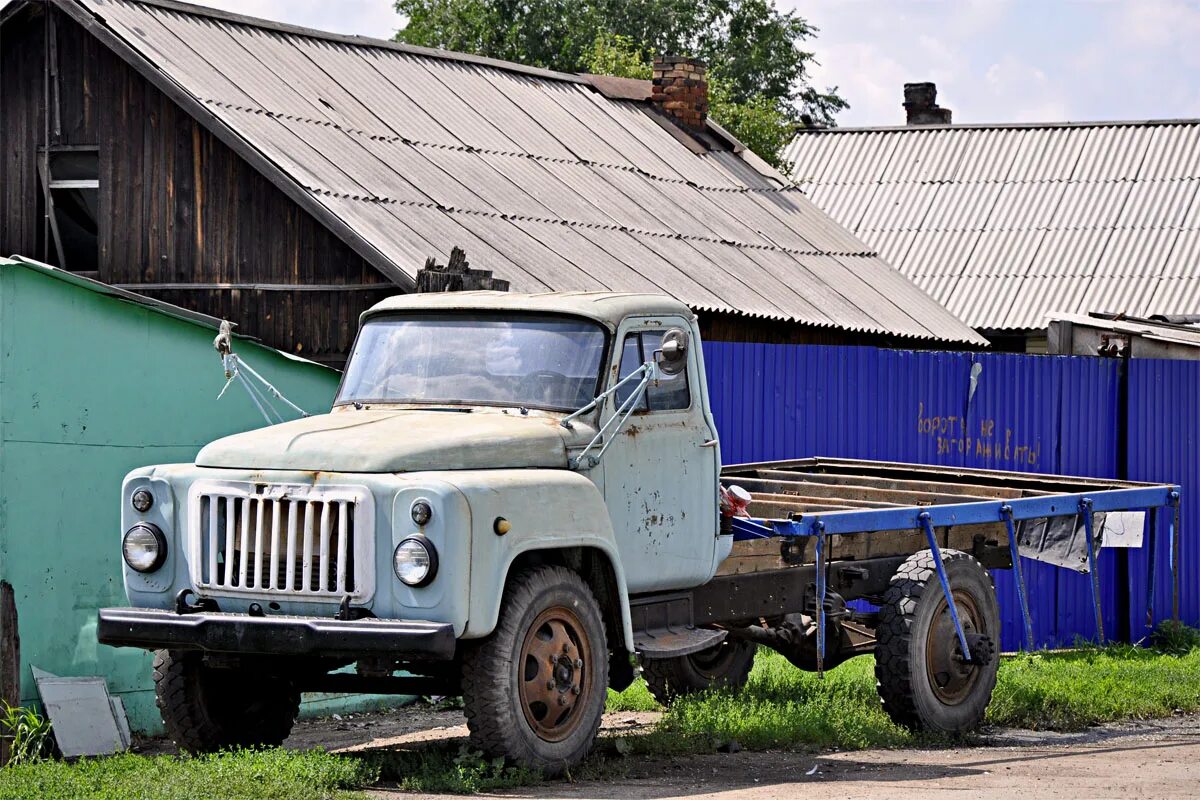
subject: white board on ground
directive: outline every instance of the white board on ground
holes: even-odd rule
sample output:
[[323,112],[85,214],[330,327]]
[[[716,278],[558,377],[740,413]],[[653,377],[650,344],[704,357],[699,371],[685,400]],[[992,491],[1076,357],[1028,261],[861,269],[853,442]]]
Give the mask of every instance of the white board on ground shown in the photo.
[[116,718],[105,680],[100,677],[60,677],[32,666],[36,686],[43,705],[52,725],[52,732],[64,757],[69,758],[88,756],[110,755],[128,748]]

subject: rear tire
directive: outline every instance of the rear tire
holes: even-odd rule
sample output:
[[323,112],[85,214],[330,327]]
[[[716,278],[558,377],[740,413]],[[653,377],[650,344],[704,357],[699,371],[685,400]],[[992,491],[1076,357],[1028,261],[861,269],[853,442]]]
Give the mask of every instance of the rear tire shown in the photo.
[[155,652],[153,667],[156,701],[168,735],[182,751],[202,753],[226,749],[280,745],[289,735],[299,709],[300,694],[288,680],[246,669],[214,669],[205,665],[202,654],[197,652],[159,650]]
[[463,701],[472,743],[490,757],[506,757],[517,764],[555,777],[577,764],[588,754],[600,725],[607,694],[609,657],[605,629],[599,606],[589,586],[575,572],[559,566],[541,566],[516,573],[506,587],[497,626],[491,636],[465,647],[462,668]]
[[996,682],[999,661],[993,650],[999,639],[1000,621],[994,586],[986,569],[966,552],[942,550],[943,561],[962,626],[987,663],[971,664],[962,662],[960,646],[939,581],[932,551],[924,550],[911,556],[897,571],[883,597],[875,651],[877,687],[884,709],[894,722],[908,728],[955,735],[973,729],[982,722]]
[[643,675],[651,693],[660,704],[668,707],[679,697],[698,693],[716,688],[739,689],[745,685],[753,665],[756,647],[752,642],[727,640],[716,646],[690,655],[664,659],[643,659]]

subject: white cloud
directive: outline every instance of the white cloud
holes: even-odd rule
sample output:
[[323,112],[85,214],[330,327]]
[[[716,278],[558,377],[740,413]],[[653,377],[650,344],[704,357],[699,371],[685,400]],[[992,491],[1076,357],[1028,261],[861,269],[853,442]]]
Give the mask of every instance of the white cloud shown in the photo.
[[[985,122],[1200,117],[1200,85],[1192,79],[1200,65],[1200,3],[1193,0],[893,0],[775,0],[781,8],[795,8],[821,31],[807,46],[821,62],[813,68],[813,82],[820,87],[836,86],[853,107],[839,118],[842,125],[903,124],[902,83],[930,79],[939,85],[939,103],[953,110],[955,122]],[[200,0],[228,10],[343,33],[389,38],[402,23],[390,0]]]
[[391,38],[403,22],[389,0],[199,0],[205,5],[241,14],[346,34],[353,34],[378,38]]
[[1002,121],[1021,122],[1035,122],[1065,120],[1070,117],[1070,103],[1044,70],[1010,54],[988,67],[984,74],[982,97],[977,97],[972,109],[977,108],[985,113],[987,108],[1007,108],[1007,114]]
[[839,119],[843,125],[902,124],[902,83],[932,79],[939,87],[939,103],[953,110],[955,122],[987,122],[1184,117],[1200,117],[1200,89],[1191,78],[1200,66],[1200,5],[1193,0],[1114,0],[1108,3],[1059,0],[1004,0],[969,2],[941,0],[778,0],[782,8],[793,8],[822,30],[808,46],[823,63],[813,72],[818,85],[838,85],[853,107]]
[[1116,17],[1123,40],[1135,46],[1162,47],[1194,54],[1195,48],[1191,46],[1200,32],[1200,8],[1195,3],[1182,0],[1141,0],[1136,3],[1123,3]]

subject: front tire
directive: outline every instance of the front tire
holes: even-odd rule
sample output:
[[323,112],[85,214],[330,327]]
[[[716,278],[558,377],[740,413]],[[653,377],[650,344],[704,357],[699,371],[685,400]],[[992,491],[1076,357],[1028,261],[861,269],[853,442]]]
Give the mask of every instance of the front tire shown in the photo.
[[466,647],[463,657],[463,701],[472,743],[490,757],[504,756],[519,765],[556,777],[581,761],[590,750],[603,716],[608,682],[608,647],[600,608],[590,588],[576,573],[559,566],[542,566],[516,573],[506,586],[497,627],[489,637]]
[[643,659],[643,676],[652,695],[662,705],[669,706],[679,697],[698,693],[715,688],[738,690],[745,685],[753,665],[756,647],[752,642],[727,640],[714,647],[689,655],[664,659]]
[[182,751],[202,753],[226,749],[280,745],[289,735],[299,710],[300,694],[290,682],[277,676],[247,669],[214,669],[205,664],[201,653],[195,652],[160,650],[155,652],[153,667],[156,701],[168,735]]
[[966,552],[942,550],[943,561],[961,623],[973,651],[972,662],[965,662],[938,577],[932,551],[924,550],[908,558],[892,578],[881,605],[875,654],[877,687],[885,711],[898,724],[913,729],[954,735],[974,729],[982,722],[997,680],[998,658],[994,652],[1000,629],[999,611],[992,580],[985,568]]

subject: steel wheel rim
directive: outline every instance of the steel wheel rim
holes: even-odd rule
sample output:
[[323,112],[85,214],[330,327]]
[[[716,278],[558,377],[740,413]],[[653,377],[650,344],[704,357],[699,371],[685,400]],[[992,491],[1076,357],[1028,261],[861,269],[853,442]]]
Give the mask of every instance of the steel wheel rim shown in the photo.
[[[929,686],[939,701],[950,706],[959,705],[970,695],[978,682],[981,671],[976,665],[965,663],[961,658],[961,647],[944,596],[939,596],[938,604],[935,608],[926,641],[925,656],[926,670]],[[955,590],[953,596],[964,633],[989,633],[978,624],[982,617],[974,598],[968,594]]]
[[592,656],[591,647],[578,616],[568,608],[559,606],[544,610],[530,626],[523,641],[517,666],[518,673],[519,701],[526,721],[537,736],[547,742],[562,742],[580,727],[584,714],[585,699],[590,696],[592,687]]

